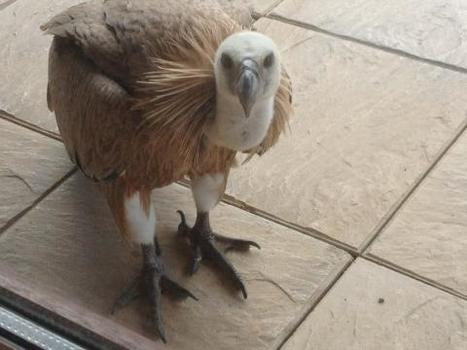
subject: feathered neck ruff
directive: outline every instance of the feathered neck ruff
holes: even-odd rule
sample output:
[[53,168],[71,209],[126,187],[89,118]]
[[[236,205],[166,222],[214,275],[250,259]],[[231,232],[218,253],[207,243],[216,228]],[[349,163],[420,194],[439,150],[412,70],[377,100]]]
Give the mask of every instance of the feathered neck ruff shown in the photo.
[[[142,112],[143,120],[139,128],[149,130],[167,131],[172,134],[173,141],[179,143],[181,150],[185,150],[187,158],[193,156],[193,150],[198,149],[203,140],[206,130],[214,116],[216,97],[216,83],[214,69],[214,59],[218,48],[225,38],[232,34],[251,28],[243,28],[237,23],[229,19],[223,19],[208,27],[194,27],[189,31],[184,31],[164,44],[164,50],[153,51],[149,48],[150,61],[149,68],[141,76],[137,83],[136,89],[138,97],[135,102],[134,108]],[[288,124],[288,120],[291,113],[291,90],[289,78],[283,68],[281,84],[275,99],[275,113],[271,127],[263,143],[249,151],[250,155],[263,153],[276,142],[280,134]],[[160,51],[167,52],[161,58]]]

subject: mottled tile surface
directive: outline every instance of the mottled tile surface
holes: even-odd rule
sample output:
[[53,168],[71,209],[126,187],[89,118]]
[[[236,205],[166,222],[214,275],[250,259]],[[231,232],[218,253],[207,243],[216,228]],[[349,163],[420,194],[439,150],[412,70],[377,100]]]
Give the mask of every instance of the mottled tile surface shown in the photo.
[[[191,290],[201,300],[176,303],[164,299],[164,310],[169,349],[231,349],[235,347],[254,350],[269,349],[279,340],[285,337],[306,309],[350,259],[349,255],[333,247],[228,205],[222,205],[213,212],[213,227],[223,233],[257,240],[263,250],[241,254],[228,254],[245,279],[249,294],[247,302],[224,286],[222,279],[215,271],[205,266],[191,279],[182,272],[188,267],[189,248],[174,234],[179,221],[176,209],[184,209],[193,223],[193,207],[190,190],[174,185],[154,193],[159,219],[159,235],[168,271]],[[78,323],[92,328],[103,335],[132,349],[152,349],[155,340],[143,328],[147,314],[147,304],[140,302],[112,317],[108,316],[111,304],[139,268],[139,250],[130,248],[120,241],[104,201],[99,195],[96,199],[94,186],[79,175],[75,175],[4,234],[0,240],[0,275],[19,283],[33,301],[39,300],[42,305],[64,313]]]
[[380,45],[405,51],[421,57],[467,67],[467,2],[455,0],[432,0],[428,1],[420,0],[413,1],[399,0],[390,1],[370,0],[315,1],[301,0],[285,0],[274,12],[291,19],[310,24],[316,25],[332,32],[353,37]]
[[364,260],[359,259],[344,275],[291,337],[281,350],[393,350],[397,349],[410,350],[440,350],[444,349],[459,350],[467,348],[467,301],[459,299],[434,288]]
[[67,172],[71,170],[72,166],[61,143],[1,119],[0,120],[0,229],[11,219],[29,206],[35,200],[56,182],[60,180]]
[[467,177],[467,134],[464,133],[457,142],[448,152],[433,171],[428,176],[369,249],[370,254],[384,259],[420,275],[436,281],[457,291],[467,295]]
[[1,81],[0,88],[0,108],[20,118],[49,130],[57,131],[54,115],[48,110],[46,99],[47,77],[47,67],[48,53],[51,37],[43,34],[39,27],[55,14],[68,7],[84,1],[76,0],[55,0],[51,1],[37,0],[33,1],[23,0],[18,0],[0,11],[0,63],[0,77]]
[[261,19],[257,26],[274,39],[282,49],[285,63],[293,79],[296,114],[291,123],[291,132],[263,157],[254,159],[245,166],[231,173],[230,194],[247,203],[293,223],[317,229],[327,235],[354,246],[359,246],[383,217],[428,166],[443,145],[452,138],[457,127],[465,117],[467,102],[464,92],[467,88],[467,76],[420,63],[340,40],[330,38],[296,27],[269,20]]
[[1,0],[0,3],[0,10],[2,10],[6,8],[15,2],[19,0]]
[[254,8],[254,10],[260,14],[265,14],[269,12],[274,9],[277,5],[281,3],[283,0],[253,0]]

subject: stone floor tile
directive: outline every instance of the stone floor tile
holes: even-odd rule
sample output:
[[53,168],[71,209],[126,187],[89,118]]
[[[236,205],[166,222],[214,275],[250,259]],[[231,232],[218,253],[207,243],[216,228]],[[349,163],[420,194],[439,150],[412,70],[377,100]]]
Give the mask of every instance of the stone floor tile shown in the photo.
[[[223,204],[213,212],[213,227],[219,232],[257,240],[263,250],[241,254],[228,254],[245,279],[249,294],[247,301],[224,287],[219,275],[204,265],[192,279],[183,273],[188,263],[189,248],[174,234],[179,221],[176,209],[184,209],[193,223],[193,205],[189,189],[176,185],[155,191],[154,198],[158,212],[158,227],[160,240],[169,273],[193,292],[201,300],[176,303],[164,299],[164,314],[169,344],[166,349],[214,350],[229,349],[268,349],[280,339],[284,338],[314,300],[351,259],[347,253],[305,235],[263,219],[231,206]],[[148,307],[141,301],[111,317],[109,311],[112,303],[139,268],[139,249],[129,247],[120,240],[103,199],[95,194],[95,186],[79,175],[74,175],[16,224],[6,231],[0,241],[0,276],[9,281],[10,285],[30,299],[58,312],[131,349],[153,349],[155,339],[143,326],[146,320]]]
[[55,183],[61,179],[72,167],[61,143],[4,120],[0,119],[0,229],[11,219],[29,206],[42,194]]
[[12,4],[18,0],[0,0],[0,11],[4,9]]
[[261,158],[256,158],[243,167],[232,172],[228,192],[238,199],[292,223],[317,229],[329,236],[353,246],[359,246],[432,161],[444,144],[453,138],[455,131],[464,119],[467,103],[464,92],[467,88],[467,76],[341,40],[331,38],[297,27],[262,18],[256,26],[269,35],[279,44],[286,65],[293,79],[296,114],[291,123],[291,132]]
[[271,10],[283,0],[253,0],[254,6],[255,11],[259,13],[260,14],[265,14],[265,13],[270,11]]
[[461,350],[467,348],[467,301],[458,298],[405,276],[359,258],[349,269],[296,331],[281,350],[393,350],[397,349],[410,350]]
[[288,18],[309,24],[315,25],[332,32],[353,37],[380,45],[397,49],[425,58],[467,67],[467,5],[466,1],[448,0],[415,1],[397,0],[390,1],[370,0],[316,1],[300,0],[285,0],[274,12]]
[[49,130],[57,131],[55,119],[47,107],[46,96],[48,53],[51,37],[43,34],[39,26],[47,21],[54,14],[72,5],[82,2],[81,0],[36,0],[32,1],[24,0],[16,0],[0,12],[0,63],[0,108],[22,119]]
[[467,195],[467,136],[465,132],[448,152],[436,167],[421,184],[369,249],[369,253],[373,256],[384,259],[422,276],[438,282],[459,292],[467,295]]

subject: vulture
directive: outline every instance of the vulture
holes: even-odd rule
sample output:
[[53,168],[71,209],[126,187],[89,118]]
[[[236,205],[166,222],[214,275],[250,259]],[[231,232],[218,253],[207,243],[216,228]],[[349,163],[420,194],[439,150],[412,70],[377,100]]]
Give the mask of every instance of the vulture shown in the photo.
[[239,165],[236,156],[243,153],[246,161],[269,150],[287,128],[292,111],[291,81],[282,63],[279,49],[269,37],[254,30],[252,26],[251,7],[243,0],[93,0],[68,9],[56,15],[40,28],[53,37],[49,53],[47,100],[49,109],[55,113],[57,124],[66,149],[71,159],[85,175],[96,182],[106,198],[118,230],[125,239],[142,247],[142,272],[129,285],[114,304],[114,310],[124,307],[139,295],[148,299],[154,331],[166,342],[161,309],[161,293],[170,293],[181,298],[196,296],[166,275],[156,234],[156,213],[151,198],[151,190],[188,178],[198,214],[192,228],[187,224],[184,213],[180,211],[181,221],[177,231],[185,237],[191,248],[191,272],[195,273],[204,259],[210,259],[246,299],[247,295],[243,281],[220,247],[237,250],[260,247],[253,241],[230,238],[214,233],[209,222],[209,214],[223,196],[230,169]]

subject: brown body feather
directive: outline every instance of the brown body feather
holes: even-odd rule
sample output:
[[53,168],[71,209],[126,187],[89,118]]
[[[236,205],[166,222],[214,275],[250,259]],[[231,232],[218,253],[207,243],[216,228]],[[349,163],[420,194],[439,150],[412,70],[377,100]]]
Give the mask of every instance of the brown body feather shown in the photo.
[[[113,179],[101,182],[101,187],[106,194],[117,223],[123,234],[129,235],[123,213],[123,198],[140,190],[143,207],[149,208],[149,195],[153,188],[165,186],[186,176],[192,177],[210,173],[228,173],[234,162],[236,152],[210,143],[204,133],[212,119],[215,103],[215,86],[213,59],[218,46],[226,37],[248,25],[251,18],[248,9],[233,6],[231,1],[197,0],[193,1],[135,0],[116,0],[106,2],[96,1],[74,7],[55,17],[41,28],[48,33],[55,35],[50,52],[47,100],[50,109],[55,111],[59,129],[71,158],[80,166],[85,174],[98,180]],[[284,69],[282,80],[275,102],[275,115],[265,140],[249,153],[262,154],[274,144],[285,128],[291,113],[290,81]]]

